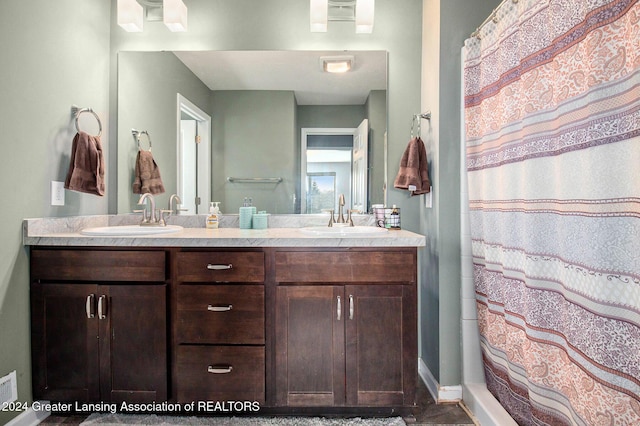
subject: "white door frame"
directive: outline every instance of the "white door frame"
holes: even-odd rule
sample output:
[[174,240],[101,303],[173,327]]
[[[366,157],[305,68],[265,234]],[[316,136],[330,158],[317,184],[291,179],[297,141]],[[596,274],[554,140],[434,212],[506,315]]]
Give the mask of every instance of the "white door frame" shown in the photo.
[[197,166],[198,174],[197,179],[198,183],[197,194],[200,198],[201,202],[196,207],[198,213],[206,213],[211,197],[211,117],[185,97],[178,93],[177,96],[177,127],[176,142],[177,158],[177,182],[178,194],[181,198],[180,189],[182,185],[181,171],[182,167],[182,154],[180,149],[181,125],[181,118],[182,112],[186,112],[197,120],[197,132],[201,139],[198,145]]
[[300,186],[300,200],[301,212],[302,214],[306,213],[306,177],[307,163],[306,159],[307,141],[307,137],[311,135],[349,135],[353,136],[357,129],[358,128],[301,128],[301,153]]

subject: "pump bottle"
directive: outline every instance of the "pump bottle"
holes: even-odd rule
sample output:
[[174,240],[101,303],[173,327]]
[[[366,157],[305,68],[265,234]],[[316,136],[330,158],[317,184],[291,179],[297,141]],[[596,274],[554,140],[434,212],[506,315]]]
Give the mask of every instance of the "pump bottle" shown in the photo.
[[218,229],[219,225],[219,217],[220,213],[218,205],[219,205],[219,202],[210,202],[209,213],[206,219],[206,229]]

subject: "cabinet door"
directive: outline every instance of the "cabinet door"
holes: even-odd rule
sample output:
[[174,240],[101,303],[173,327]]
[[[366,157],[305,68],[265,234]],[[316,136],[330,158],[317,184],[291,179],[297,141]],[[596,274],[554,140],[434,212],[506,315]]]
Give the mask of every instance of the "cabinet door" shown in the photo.
[[344,389],[344,295],[342,286],[278,286],[276,297],[276,404],[280,406],[325,406],[344,405],[345,398]]
[[35,284],[31,285],[32,325],[33,391],[35,399],[59,401],[99,401],[99,379],[98,322],[97,315],[91,318],[87,317],[95,314],[95,299],[97,292],[97,285],[63,284]]
[[101,388],[103,399],[113,402],[142,402],[163,401],[167,399],[167,360],[166,285],[114,285],[100,286],[98,300],[102,304],[102,312],[105,318],[100,320]]
[[375,285],[355,286],[345,286],[346,308],[346,346],[347,406],[374,406],[413,405],[417,365],[416,318],[414,287],[407,285]]

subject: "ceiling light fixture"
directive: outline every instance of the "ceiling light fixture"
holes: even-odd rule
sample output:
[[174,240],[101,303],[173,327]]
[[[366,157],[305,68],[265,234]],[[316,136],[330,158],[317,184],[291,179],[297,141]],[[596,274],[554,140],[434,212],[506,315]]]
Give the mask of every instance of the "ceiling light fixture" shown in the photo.
[[356,33],[372,33],[374,20],[374,6],[375,0],[310,0],[310,32],[327,32],[328,21],[355,21],[356,27]]
[[139,32],[143,31],[143,25],[144,17],[149,22],[162,20],[169,30],[173,32],[182,32],[187,31],[187,8],[182,0],[117,0],[117,19],[118,25],[129,32]]
[[373,29],[374,20],[374,16],[375,0],[357,0],[356,4],[355,15],[355,19],[356,33],[372,33]]
[[182,0],[163,0],[163,23],[173,32],[182,32],[187,31],[187,8]]
[[310,0],[310,32],[327,32],[328,14],[328,0]]
[[354,56],[336,56],[334,57],[321,57],[320,60],[322,65],[322,69],[326,72],[333,73],[342,73],[350,71],[353,66],[354,62]]
[[117,24],[123,28],[127,32],[143,32],[143,7],[134,0],[117,0]]

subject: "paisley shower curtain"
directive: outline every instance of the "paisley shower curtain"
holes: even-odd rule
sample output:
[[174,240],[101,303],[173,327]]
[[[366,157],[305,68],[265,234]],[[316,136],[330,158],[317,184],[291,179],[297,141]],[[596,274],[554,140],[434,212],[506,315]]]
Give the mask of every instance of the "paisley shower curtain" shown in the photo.
[[487,23],[464,44],[464,111],[469,202],[477,312],[487,387],[520,425],[640,425],[640,4],[638,0],[505,0]]

